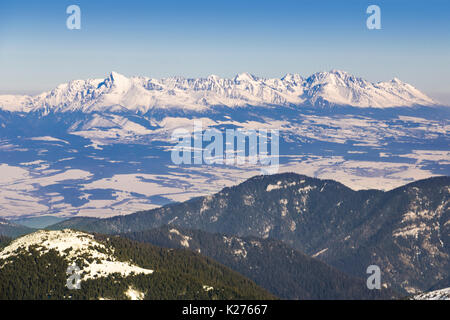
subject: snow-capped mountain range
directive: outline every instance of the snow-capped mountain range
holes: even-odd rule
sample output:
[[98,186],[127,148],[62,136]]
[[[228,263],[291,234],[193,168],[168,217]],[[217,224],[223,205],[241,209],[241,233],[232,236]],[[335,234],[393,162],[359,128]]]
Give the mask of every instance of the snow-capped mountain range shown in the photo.
[[37,96],[0,96],[0,217],[35,216],[43,214],[108,216],[126,214],[213,193],[261,173],[260,165],[212,166],[177,166],[171,160],[171,151],[176,142],[171,137],[175,129],[194,130],[195,121],[201,122],[203,130],[215,129],[224,134],[226,129],[247,130],[278,130],[280,134],[280,172],[294,172],[321,178],[333,178],[354,189],[369,188],[388,190],[412,181],[438,175],[448,175],[450,171],[449,133],[450,108],[436,104],[431,99],[411,86],[395,79],[389,82],[371,83],[338,70],[313,74],[307,78],[292,74],[276,79],[263,79],[245,73],[228,80],[214,76],[201,79],[169,78],[160,80],[140,77],[129,78],[114,72],[104,79],[72,81]]
[[321,106],[343,105],[347,106],[380,108],[421,105],[425,106],[436,105],[435,101],[409,84],[403,82],[396,78],[390,81],[373,83],[340,70],[333,70],[329,72],[319,72],[305,78],[297,74],[288,74],[281,78],[264,79],[247,73],[238,74],[231,80],[212,75],[205,78],[192,79],[177,77],[158,79],[143,77],[126,77],[116,72],[112,72],[104,79],[75,80],[60,85],[50,91],[34,96],[0,95],[0,109],[7,111],[31,112],[35,111],[48,112],[67,112],[73,111],[92,112],[109,110],[115,112],[123,110],[144,113],[152,109],[180,108],[186,110],[202,110],[215,106],[233,107],[250,105],[257,106],[275,105],[280,106],[298,105]]

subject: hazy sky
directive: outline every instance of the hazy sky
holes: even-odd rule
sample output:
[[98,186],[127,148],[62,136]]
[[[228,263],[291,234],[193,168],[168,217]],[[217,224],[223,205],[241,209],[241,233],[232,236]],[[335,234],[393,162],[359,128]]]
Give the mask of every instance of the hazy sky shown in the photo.
[[[426,93],[450,104],[450,0],[411,1],[401,0],[379,1],[336,0],[330,1],[273,0],[181,1],[135,1],[63,1],[10,1],[2,0],[0,4],[0,93],[37,93],[73,79],[103,78],[112,70],[128,75],[143,75],[151,77],[181,76],[204,77],[214,73],[227,78],[246,71],[262,77],[280,77],[289,72],[306,76],[318,71],[341,69],[371,81],[384,81],[397,77],[412,84]],[[376,3],[381,9],[382,30],[367,30],[366,25],[366,7]],[[71,3],[81,7],[81,30],[66,29],[66,9]]]

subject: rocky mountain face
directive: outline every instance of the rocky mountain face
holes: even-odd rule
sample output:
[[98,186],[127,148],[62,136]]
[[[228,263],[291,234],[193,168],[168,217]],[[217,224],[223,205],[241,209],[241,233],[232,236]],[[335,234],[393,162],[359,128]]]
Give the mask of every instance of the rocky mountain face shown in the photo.
[[253,236],[264,239],[270,238],[280,240],[296,249],[357,277],[365,277],[366,268],[370,265],[379,265],[382,271],[383,280],[389,287],[409,293],[425,290],[448,276],[449,264],[449,207],[450,177],[437,177],[415,182],[387,192],[374,190],[354,191],[335,181],[317,179],[295,174],[281,174],[270,176],[257,176],[235,187],[225,188],[217,194],[134,214],[106,219],[70,219],[54,226],[60,228],[70,227],[105,233],[118,233],[142,231],[166,225],[170,225],[241,237]]
[[257,284],[277,296],[283,299],[305,300],[310,299],[328,300],[379,299],[390,299],[400,297],[390,289],[376,290],[368,290],[364,279],[353,277],[327,265],[319,260],[308,256],[277,240],[252,237],[241,237],[210,233],[198,230],[190,230],[172,226],[165,226],[160,228],[139,232],[121,234],[121,236],[135,240],[169,248],[187,249],[211,258],[227,266],[252,280]]

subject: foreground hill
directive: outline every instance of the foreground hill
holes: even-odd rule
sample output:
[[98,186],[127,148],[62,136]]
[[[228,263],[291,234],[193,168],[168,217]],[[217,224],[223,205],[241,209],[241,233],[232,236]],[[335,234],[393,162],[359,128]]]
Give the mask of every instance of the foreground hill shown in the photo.
[[[39,231],[16,239],[0,251],[0,299],[269,299],[274,297],[239,274],[209,259],[204,258],[192,252],[161,248],[116,237],[96,236],[86,233],[69,230],[60,231]],[[69,289],[66,285],[70,274],[65,274],[73,264],[79,267],[80,289]]]
[[364,280],[349,276],[335,269],[316,259],[307,256],[280,241],[269,239],[263,239],[252,237],[245,237],[227,236],[219,234],[214,234],[198,230],[189,230],[171,226],[166,226],[161,228],[140,232],[122,234],[121,236],[135,240],[169,248],[185,248],[209,257],[225,265],[247,277],[277,296],[284,299],[389,299],[397,296],[392,291],[385,288],[381,290],[368,290]]
[[169,224],[180,227],[243,237],[250,236],[277,239],[311,256],[317,257],[343,271],[359,277],[365,277],[367,266],[377,264],[382,269],[383,281],[393,288],[401,290],[405,293],[414,293],[428,289],[437,282],[449,276],[450,204],[450,177],[438,177],[421,180],[387,192],[375,190],[355,191],[335,181],[317,179],[295,174],[278,174],[280,175],[254,177],[235,187],[227,188],[213,195],[148,211],[105,219],[70,219],[51,227],[55,229],[68,227],[104,233],[119,233],[143,231]]

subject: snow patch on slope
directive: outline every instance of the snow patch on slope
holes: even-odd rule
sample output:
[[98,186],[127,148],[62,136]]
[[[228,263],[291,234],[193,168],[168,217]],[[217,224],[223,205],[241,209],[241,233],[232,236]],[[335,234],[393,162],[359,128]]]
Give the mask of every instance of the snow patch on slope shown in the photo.
[[145,296],[144,293],[131,287],[129,287],[125,294],[130,300],[143,300]]
[[450,288],[444,288],[446,289],[442,289],[429,292],[416,295],[411,299],[416,300],[450,300]]
[[[188,236],[182,235],[178,230],[174,229],[170,229],[168,233],[175,234],[181,238],[180,242],[180,246],[181,245],[186,248],[190,248],[188,247],[190,246],[189,241],[193,239],[192,238]],[[169,237],[171,237],[170,234]]]

